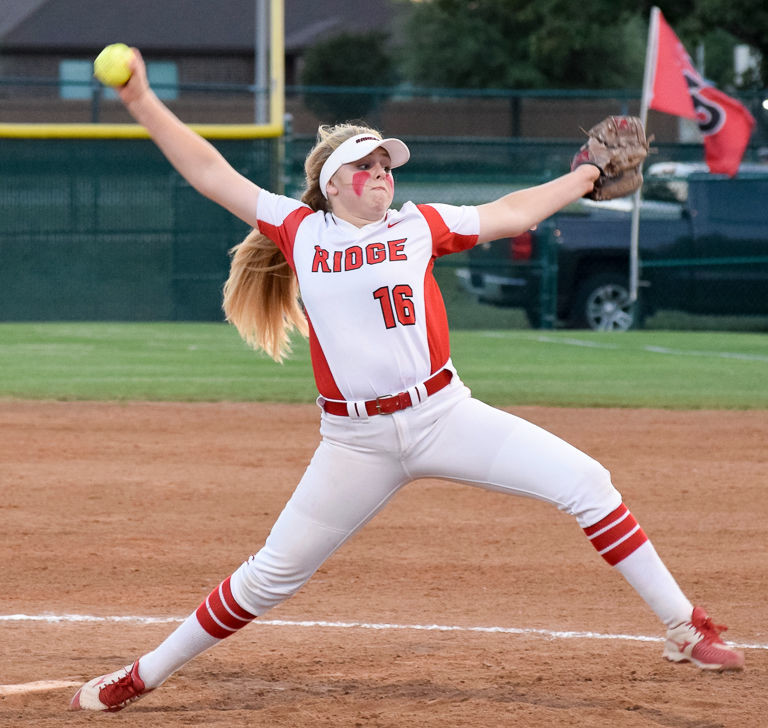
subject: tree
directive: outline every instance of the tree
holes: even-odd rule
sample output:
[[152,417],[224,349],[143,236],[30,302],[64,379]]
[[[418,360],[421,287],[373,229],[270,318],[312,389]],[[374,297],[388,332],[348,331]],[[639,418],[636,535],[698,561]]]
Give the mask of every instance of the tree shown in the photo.
[[416,85],[481,88],[623,88],[641,85],[646,33],[643,19],[629,1],[593,0],[589,3],[574,3],[570,0],[424,0],[413,5],[404,30],[406,41],[401,48],[404,75]]
[[[565,0],[401,0],[412,9],[403,30],[406,40],[400,51],[404,76],[417,85],[477,88],[637,88],[641,87],[650,10],[659,0],[646,0],[636,3],[629,0],[591,0],[586,4]],[[768,9],[753,0],[664,0],[662,11],[692,56],[701,43],[705,50],[707,76],[722,87],[734,86],[732,51],[737,41],[757,49],[762,55],[762,84],[768,83]]]
[[[516,23],[512,13],[499,2],[494,1],[468,2],[464,0],[427,0],[413,6],[404,28],[405,40],[400,52],[405,78],[417,85],[428,86],[474,88],[528,88],[543,85],[544,79],[535,66],[527,61],[527,39],[533,30],[532,23],[521,18]],[[523,5],[513,0],[512,4]]]
[[[642,83],[648,23],[636,13],[621,10],[613,3],[600,7],[557,0],[541,0],[533,5],[538,25],[530,38],[531,59],[547,78],[548,86],[564,88],[640,88]],[[607,17],[613,20],[607,24]]]
[[[396,84],[396,74],[393,60],[386,46],[387,38],[380,33],[344,33],[318,43],[307,51],[301,79],[302,84],[309,86],[342,87],[390,87]],[[365,118],[384,98],[381,92],[374,93],[368,90],[357,92],[324,92],[316,91],[305,95],[306,106],[326,122],[330,123]]]

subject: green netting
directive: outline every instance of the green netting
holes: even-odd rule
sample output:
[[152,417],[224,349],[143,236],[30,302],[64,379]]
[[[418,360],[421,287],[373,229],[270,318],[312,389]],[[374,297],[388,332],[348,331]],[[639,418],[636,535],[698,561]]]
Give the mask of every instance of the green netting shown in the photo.
[[[228,249],[243,237],[248,228],[223,209],[196,193],[171,167],[150,140],[69,140],[3,139],[0,156],[3,183],[0,192],[0,320],[221,320],[221,287],[228,273]],[[271,139],[215,142],[237,169],[264,186],[275,186],[278,141]]]

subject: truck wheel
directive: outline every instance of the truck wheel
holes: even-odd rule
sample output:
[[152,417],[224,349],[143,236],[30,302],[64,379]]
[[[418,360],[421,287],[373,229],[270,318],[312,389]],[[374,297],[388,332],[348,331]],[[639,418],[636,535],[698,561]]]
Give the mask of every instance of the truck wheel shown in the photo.
[[615,272],[605,272],[591,276],[580,285],[575,296],[569,323],[574,328],[585,328],[596,330],[624,331],[640,327],[642,318],[638,301],[630,305],[627,275]]

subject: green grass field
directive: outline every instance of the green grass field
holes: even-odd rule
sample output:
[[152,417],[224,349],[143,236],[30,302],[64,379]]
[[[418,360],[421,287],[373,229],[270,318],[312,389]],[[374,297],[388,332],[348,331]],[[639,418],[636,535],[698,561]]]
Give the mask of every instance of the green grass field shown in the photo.
[[[461,375],[476,396],[498,406],[518,405],[644,407],[691,409],[768,409],[768,336],[758,333],[726,333],[650,331],[616,333],[510,330],[460,331],[452,333],[453,359]],[[247,348],[230,325],[214,323],[0,323],[0,398],[48,399],[312,402],[316,395],[306,342],[297,340],[292,357],[281,366]]]

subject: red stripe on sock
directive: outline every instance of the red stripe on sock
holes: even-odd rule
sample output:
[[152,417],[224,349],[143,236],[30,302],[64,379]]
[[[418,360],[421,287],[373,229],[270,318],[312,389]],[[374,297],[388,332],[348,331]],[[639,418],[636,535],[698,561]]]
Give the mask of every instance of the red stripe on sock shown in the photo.
[[590,539],[594,547],[601,553],[626,536],[636,528],[638,524],[632,515],[628,511],[621,521],[610,526],[606,530],[591,537]]
[[647,537],[625,505],[621,505],[598,523],[583,529],[596,549],[610,565],[614,566],[627,557],[646,541]]
[[254,619],[256,615],[250,613],[241,607],[236,601],[232,593],[230,583],[231,577],[229,577],[223,581],[220,586],[226,600],[226,604],[230,611],[242,619],[244,619],[249,621]]
[[212,591],[207,598],[197,609],[196,616],[202,628],[212,636],[218,639],[224,639],[243,627],[256,617],[238,605],[232,594],[229,577]]
[[210,611],[217,621],[223,624],[223,626],[236,630],[242,628],[254,618],[251,614],[246,617],[241,617],[232,613],[234,610],[229,603],[233,603],[236,607],[238,606],[231,597],[227,601],[226,597],[222,600],[223,584],[215,590],[209,595],[207,602]]
[[619,544],[614,548],[602,554],[603,558],[613,567],[627,557],[648,540],[646,535],[640,527],[628,538]]
[[628,512],[627,507],[622,503],[619,507],[595,524],[589,527],[583,529],[587,536],[590,537],[595,533],[606,527]]
[[222,628],[214,619],[208,611],[207,600],[200,605],[196,611],[196,616],[202,628],[210,635],[218,639],[223,639],[233,634],[235,630],[230,630]]

